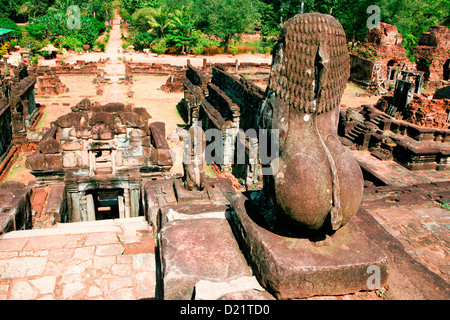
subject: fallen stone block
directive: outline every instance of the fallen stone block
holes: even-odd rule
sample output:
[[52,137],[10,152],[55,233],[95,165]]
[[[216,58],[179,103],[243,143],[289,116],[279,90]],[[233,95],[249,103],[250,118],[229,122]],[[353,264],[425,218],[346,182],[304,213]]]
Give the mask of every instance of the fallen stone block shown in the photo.
[[201,280],[217,282],[225,282],[245,277],[251,277],[251,272],[246,261],[240,250],[227,221],[223,219],[200,219],[198,220],[184,220],[168,223],[160,230],[159,237],[160,267],[157,276],[157,289],[156,298],[167,300],[185,300],[192,299],[195,285]]

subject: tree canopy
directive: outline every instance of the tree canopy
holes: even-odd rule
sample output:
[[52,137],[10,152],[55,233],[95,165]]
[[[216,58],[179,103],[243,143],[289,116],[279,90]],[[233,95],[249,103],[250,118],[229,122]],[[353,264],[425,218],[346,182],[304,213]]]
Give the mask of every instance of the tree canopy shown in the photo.
[[[418,42],[420,35],[434,25],[443,25],[450,26],[450,0],[281,0],[45,0],[0,0],[0,18],[11,18],[15,23],[31,20],[38,24],[47,19],[50,12],[64,12],[69,5],[78,5],[84,18],[94,18],[101,22],[112,18],[113,6],[119,6],[121,17],[130,22],[130,30],[133,38],[144,48],[154,42],[168,41],[170,45],[182,48],[183,53],[186,47],[203,46],[207,41],[220,40],[225,47],[242,33],[251,33],[259,29],[263,38],[262,43],[270,45],[278,35],[286,21],[299,12],[318,12],[332,15],[343,25],[348,41],[363,41],[367,32],[367,21],[372,13],[366,11],[370,5],[377,5],[380,9],[380,20],[397,26],[404,39],[404,45],[408,52]],[[41,29],[43,34],[55,34],[54,30]],[[41,37],[40,30],[31,30],[37,38]],[[84,19],[86,30],[90,29],[88,20]],[[90,39],[88,35],[83,41]],[[60,35],[66,36],[61,30]]]

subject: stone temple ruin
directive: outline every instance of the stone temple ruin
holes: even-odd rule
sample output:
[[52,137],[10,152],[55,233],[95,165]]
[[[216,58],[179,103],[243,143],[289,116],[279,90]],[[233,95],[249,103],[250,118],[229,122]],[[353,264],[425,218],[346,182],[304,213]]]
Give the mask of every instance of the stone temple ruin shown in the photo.
[[37,182],[43,185],[50,183],[61,183],[65,184],[68,208],[67,215],[60,218],[62,222],[90,221],[108,218],[118,218],[137,217],[140,213],[141,182],[162,175],[172,167],[172,155],[165,138],[165,123],[156,122],[149,125],[148,121],[151,117],[144,108],[134,108],[121,104],[91,105],[89,100],[85,99],[73,108],[71,113],[62,116],[55,121],[38,144],[38,150],[27,158],[27,165],[36,177]]
[[418,59],[417,64],[417,70],[424,72],[426,81],[437,81],[441,80],[450,81],[450,31],[448,27],[444,26],[432,26],[427,32],[423,33],[417,45],[413,49],[414,56]]
[[[102,105],[85,98],[72,107],[70,112],[54,120],[25,162],[26,166],[36,178],[36,184],[26,186],[19,182],[9,181],[0,186],[0,233],[33,227],[30,198],[48,197],[42,211],[51,224],[145,217],[156,236],[156,299],[302,299],[317,296],[354,294],[363,291],[372,292],[390,284],[389,279],[407,268],[414,271],[414,281],[428,280],[437,295],[449,295],[443,280],[415,261],[395,239],[394,231],[387,231],[367,210],[376,206],[385,208],[397,200],[428,197],[440,201],[448,201],[448,182],[413,186],[403,189],[367,189],[371,182],[377,187],[389,184],[353,155],[353,150],[368,150],[378,159],[396,161],[411,170],[448,171],[450,128],[440,120],[428,122],[414,105],[414,100],[421,99],[422,73],[397,67],[399,62],[382,61],[387,79],[395,71],[395,96],[385,96],[377,105],[340,110],[342,95],[354,68],[355,58],[348,54],[344,29],[332,16],[315,13],[297,15],[287,21],[276,45],[270,72],[266,65],[253,81],[238,73],[238,64],[195,67],[188,63],[186,69],[127,62],[127,81],[132,81],[132,74],[159,72],[175,75],[166,85],[167,91],[184,89],[184,99],[177,107],[187,122],[183,158],[183,176],[170,173],[176,155],[167,142],[165,122],[154,122],[145,108],[115,102]],[[7,93],[0,100],[6,106],[0,119],[5,125],[12,123],[12,128],[0,136],[3,147],[22,137],[26,140],[27,129],[35,120],[40,106],[33,106],[33,77],[27,79],[26,69],[22,66],[15,79],[23,82],[16,94],[17,100]],[[370,42],[385,48],[387,57],[398,49],[402,38],[395,29],[383,24],[383,29],[367,35]],[[214,161],[223,173],[231,173],[245,185],[246,192],[237,192],[230,180],[221,176],[212,179],[205,174],[204,162],[211,146],[215,147]],[[33,75],[40,77],[42,94],[61,92],[65,90],[56,73],[38,70]],[[64,72],[77,72],[84,67],[97,75],[96,84],[101,87],[105,75],[93,65],[79,67],[57,66]],[[437,110],[434,99],[426,99],[430,110]],[[267,83],[265,90],[256,84],[263,78]],[[211,142],[211,129],[221,137]],[[448,98],[440,99],[446,112]],[[388,192],[400,193],[393,199]]]
[[408,76],[414,76],[416,81],[416,93],[420,94],[420,90],[425,80],[429,87],[439,86],[442,81],[449,81],[449,65],[450,35],[448,27],[444,26],[434,26],[422,35],[418,43],[411,52],[415,59],[413,63],[407,58],[406,51],[402,44],[402,35],[398,32],[397,27],[382,22],[379,29],[375,28],[368,30],[365,41],[362,45],[355,48],[350,55],[351,71],[351,80],[365,86],[375,86],[379,92],[395,89],[396,80],[400,78],[408,82]]

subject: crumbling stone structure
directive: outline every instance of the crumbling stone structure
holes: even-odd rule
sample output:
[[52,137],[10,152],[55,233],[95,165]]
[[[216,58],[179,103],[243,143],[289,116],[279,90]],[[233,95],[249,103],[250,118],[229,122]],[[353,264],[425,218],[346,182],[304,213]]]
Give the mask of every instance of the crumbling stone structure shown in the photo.
[[404,113],[406,117],[415,117],[414,121],[409,122],[402,119],[403,115],[399,112],[391,113],[392,109],[388,100],[393,97],[383,97],[376,106],[365,106],[352,110],[342,110],[340,116],[339,133],[343,144],[353,148],[371,151],[372,155],[381,160],[394,160],[410,170],[433,170],[446,171],[450,169],[449,162],[450,148],[448,144],[450,140],[450,130],[431,126],[425,127],[411,122],[422,123],[427,121],[426,116],[420,119],[419,113],[422,113],[421,109],[439,108],[437,102],[430,101],[416,95],[410,107]]
[[[2,127],[0,134],[0,160],[3,162],[12,160],[18,149],[16,146],[27,143],[27,132],[31,130],[36,124],[42,114],[44,106],[35,103],[34,94],[35,77],[29,73],[26,65],[22,63],[17,67],[4,64],[4,73],[0,74],[0,124]],[[10,166],[7,162],[0,165],[1,171]]]
[[120,103],[111,103],[104,105],[92,105],[88,99],[84,99],[72,109],[71,113],[62,116],[52,123],[50,128],[44,135],[38,146],[37,152],[28,156],[26,165],[36,177],[37,182],[41,185],[64,182],[66,190],[68,205],[68,217],[62,217],[62,221],[88,221],[110,217],[121,218],[138,216],[140,212],[140,190],[142,180],[159,177],[167,173],[173,164],[171,151],[165,138],[165,124],[160,122],[148,123],[151,117],[144,108],[136,108]]
[[[244,180],[246,185],[251,188],[258,180],[258,169],[259,165],[257,156],[258,150],[258,138],[254,136],[248,136],[244,134],[247,130],[256,128],[259,107],[263,100],[264,91],[249,80],[243,77],[237,77],[225,71],[225,66],[217,65],[211,67],[211,75],[205,73],[189,64],[183,83],[185,91],[184,102],[181,106],[181,113],[186,115],[186,121],[189,125],[200,120],[203,130],[216,129],[221,132],[223,139],[221,148],[223,157],[218,161],[222,171],[232,171],[234,175]],[[245,162],[241,163],[235,160],[235,154],[238,147],[237,142],[244,150]]]
[[0,185],[0,234],[15,230],[30,229],[32,225],[32,216],[30,198],[32,191],[31,186],[26,186],[22,183],[14,181],[9,181]]
[[40,96],[53,95],[57,95],[68,91],[68,89],[61,81],[58,75],[54,69],[42,68],[38,68],[36,71],[36,95]]
[[34,77],[29,75],[25,64],[21,64],[17,67],[12,69],[12,75],[7,74],[2,81],[2,87],[1,102],[10,106],[13,137],[14,143],[25,143],[26,141],[27,130],[32,124],[38,112],[39,106],[35,103],[34,86],[36,81]]
[[422,34],[418,43],[413,49],[412,53],[416,58],[417,70],[425,72],[425,80],[431,82],[445,80],[450,82],[450,31],[448,27],[444,26],[433,26],[426,32]]

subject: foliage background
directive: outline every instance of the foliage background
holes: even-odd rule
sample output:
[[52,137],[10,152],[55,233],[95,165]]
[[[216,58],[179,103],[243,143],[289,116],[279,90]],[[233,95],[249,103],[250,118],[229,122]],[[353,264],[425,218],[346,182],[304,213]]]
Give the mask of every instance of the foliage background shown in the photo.
[[[157,45],[159,49],[164,48],[174,53],[203,52],[208,48],[222,48],[226,51],[233,46],[240,44],[240,34],[260,31],[262,38],[256,43],[246,44],[253,46],[257,52],[266,52],[270,51],[284,23],[291,17],[301,11],[303,5],[303,12],[318,12],[333,15],[343,26],[349,42],[363,42],[367,31],[366,21],[370,15],[366,9],[371,5],[378,5],[381,10],[381,21],[396,25],[404,40],[404,45],[408,53],[417,43],[421,34],[434,25],[445,25],[450,27],[450,0],[287,0],[45,0],[0,0],[0,27],[15,29],[19,37],[39,43],[51,42],[62,47],[75,49],[86,44],[95,46],[95,39],[104,29],[104,22],[112,18],[116,7],[122,18],[129,22],[130,35],[127,41],[139,50]],[[64,16],[69,5],[80,5],[82,17],[82,29],[75,31],[64,28]],[[29,25],[23,33],[19,27],[15,28],[13,23],[30,21],[33,25]]]

